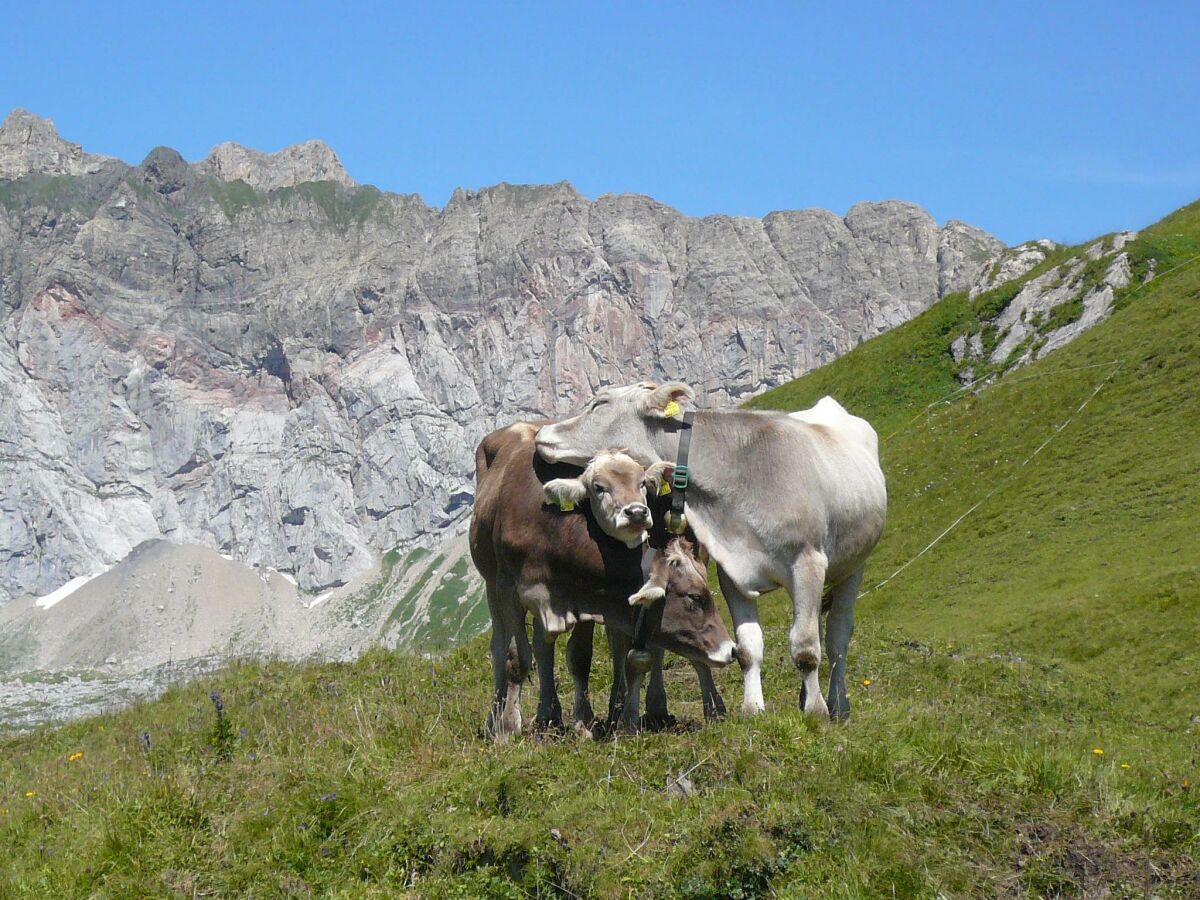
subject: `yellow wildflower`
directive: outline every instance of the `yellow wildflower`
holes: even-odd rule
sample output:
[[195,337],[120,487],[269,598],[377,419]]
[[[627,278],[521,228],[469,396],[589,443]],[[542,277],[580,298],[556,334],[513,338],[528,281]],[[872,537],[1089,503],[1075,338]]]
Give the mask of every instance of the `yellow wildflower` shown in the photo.
[[862,683],[864,687],[868,687],[873,683],[871,679],[867,678],[869,679],[863,679]]
[[82,759],[84,755],[82,751],[76,751],[69,756],[68,759],[69,762],[74,762]]
[[1120,766],[1123,769],[1128,769],[1130,768],[1130,764],[1126,763],[1121,763]]
[[34,791],[26,791],[24,795],[27,798],[32,798],[36,795]]
[[1182,787],[1185,788],[1189,788],[1191,784],[1190,780],[1186,778],[1182,780]]
[[1099,756],[1104,755],[1104,750],[1098,747],[1093,749],[1093,754]]

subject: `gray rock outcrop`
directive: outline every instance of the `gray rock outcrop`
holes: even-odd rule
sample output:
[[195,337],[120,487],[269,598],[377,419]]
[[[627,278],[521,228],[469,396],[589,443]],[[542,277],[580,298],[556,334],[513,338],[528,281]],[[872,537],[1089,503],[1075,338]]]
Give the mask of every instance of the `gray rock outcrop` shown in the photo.
[[256,190],[267,191],[309,182],[328,181],[348,187],[355,185],[334,151],[321,141],[309,141],[291,146],[272,154],[267,154],[229,142],[218,145],[196,167],[199,172],[212,175],[224,181],[242,181]]
[[151,538],[209,547],[245,563],[292,574],[306,591],[325,590],[369,569],[386,549],[434,540],[468,511],[473,491],[473,449],[480,435],[506,420],[566,412],[602,385],[647,377],[688,379],[708,404],[736,401],[798,376],[919,313],[948,291],[964,289],[1000,242],[959,222],[942,229],[916,205],[892,201],[856,205],[844,218],[821,210],[775,212],[761,219],[722,216],[693,220],[645,196],[609,195],[590,202],[566,184],[458,190],[441,210],[415,197],[355,186],[331,150],[315,142],[267,155],[225,144],[194,165],[161,147],[136,167],[91,156],[59,139],[48,122],[15,112],[0,131],[0,599],[49,592],[73,577],[102,570]]
[[[975,381],[979,362],[987,373],[993,374],[1030,363],[1061,347],[1111,315],[1117,292],[1130,286],[1134,279],[1129,256],[1124,248],[1138,236],[1135,232],[1120,232],[1096,241],[1081,252],[1025,281],[994,317],[984,324],[991,341],[985,344],[983,331],[959,336],[951,345],[952,357],[960,365],[959,380],[968,383]],[[973,297],[1032,272],[1056,246],[1047,240],[1015,247],[987,266],[970,290]]]
[[21,109],[13,109],[0,127],[0,181],[22,178],[31,174],[50,175],[83,175],[96,174],[117,160],[85,153],[80,146],[61,139],[52,121],[41,118]]

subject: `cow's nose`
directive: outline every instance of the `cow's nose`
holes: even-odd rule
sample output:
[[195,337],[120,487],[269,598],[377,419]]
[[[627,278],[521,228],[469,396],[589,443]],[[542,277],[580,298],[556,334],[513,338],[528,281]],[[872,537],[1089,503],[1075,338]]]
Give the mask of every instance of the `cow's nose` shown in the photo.
[[632,523],[643,523],[649,520],[650,515],[650,511],[647,506],[640,504],[631,504],[625,508],[625,515]]
[[723,666],[728,665],[737,659],[737,645],[731,640],[726,640],[718,649],[710,654],[710,659],[713,665],[718,666]]

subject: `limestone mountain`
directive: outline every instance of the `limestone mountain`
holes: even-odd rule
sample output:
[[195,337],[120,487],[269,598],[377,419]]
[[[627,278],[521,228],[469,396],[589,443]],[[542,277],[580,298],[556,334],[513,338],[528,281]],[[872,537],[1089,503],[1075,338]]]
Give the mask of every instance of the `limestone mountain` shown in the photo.
[[762,219],[722,216],[693,219],[645,196],[611,194],[591,201],[566,184],[457,190],[444,208],[354,183],[333,151],[315,141],[268,155],[226,143],[191,165],[172,149],[156,148],[137,166],[90,154],[60,138],[50,122],[17,110],[0,126],[0,600],[54,590],[70,579],[109,567],[148,539],[202,545],[245,563],[289,574],[308,592],[343,584],[377,564],[385,550],[432,542],[464,516],[473,496],[473,448],[481,434],[507,420],[566,412],[600,385],[640,378],[680,377],[699,387],[704,403],[735,402],[786,382],[919,313],[945,294],[966,289],[1004,246],[985,232],[954,221],[941,228],[923,209],[903,202],[861,203],[843,217],[821,210],[773,212]]

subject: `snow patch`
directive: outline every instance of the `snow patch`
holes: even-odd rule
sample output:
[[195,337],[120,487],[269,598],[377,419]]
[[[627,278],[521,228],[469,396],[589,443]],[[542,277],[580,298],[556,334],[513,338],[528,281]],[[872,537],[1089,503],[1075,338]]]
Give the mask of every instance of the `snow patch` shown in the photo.
[[272,567],[265,567],[260,576],[261,580],[265,583],[269,583],[270,577],[273,574],[278,575],[290,583],[294,586],[298,586],[298,582],[292,574],[278,570]]
[[90,575],[80,576],[72,579],[53,592],[37,598],[34,604],[39,608],[48,610],[95,578],[104,573],[107,569]]
[[307,606],[308,609],[313,609],[324,602],[337,592],[336,588],[326,591],[316,596]]

